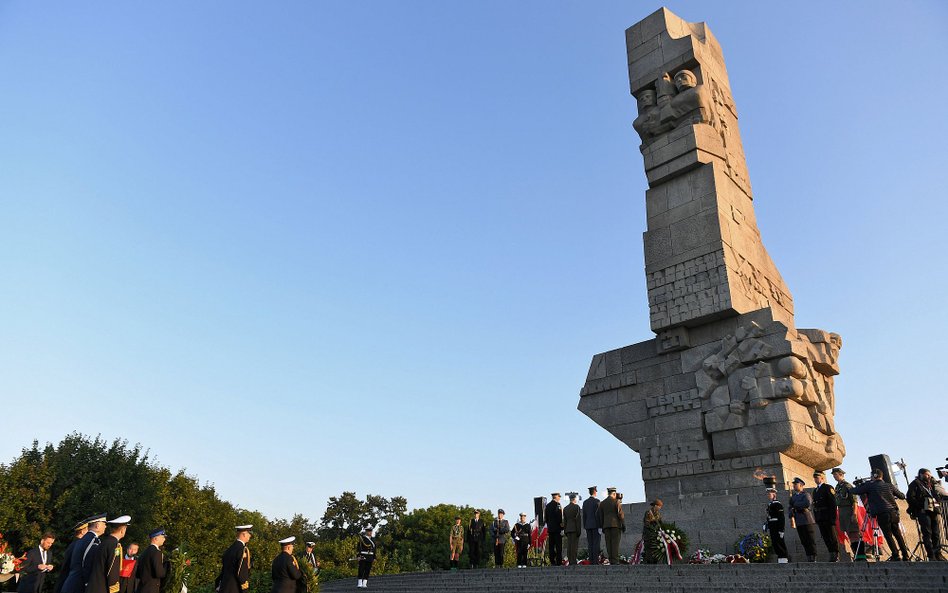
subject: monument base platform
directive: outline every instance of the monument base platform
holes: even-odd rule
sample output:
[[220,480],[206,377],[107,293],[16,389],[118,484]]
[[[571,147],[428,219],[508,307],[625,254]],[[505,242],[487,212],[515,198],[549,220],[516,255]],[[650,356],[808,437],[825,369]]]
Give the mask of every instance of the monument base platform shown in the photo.
[[[769,593],[828,591],[862,593],[866,591],[935,592],[948,590],[948,562],[919,563],[840,563],[778,564],[638,566],[588,566],[549,568],[464,570],[456,572],[447,571],[380,576],[369,579],[368,590],[391,593],[431,593],[451,592],[490,593],[629,592],[654,593],[731,593],[742,590]],[[356,590],[356,578],[322,583],[320,589],[324,593]]]

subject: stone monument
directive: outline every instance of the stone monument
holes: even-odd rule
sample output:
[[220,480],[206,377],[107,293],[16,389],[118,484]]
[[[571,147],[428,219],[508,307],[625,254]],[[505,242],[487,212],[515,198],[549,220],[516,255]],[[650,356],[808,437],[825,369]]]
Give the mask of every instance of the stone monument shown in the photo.
[[[594,356],[577,408],[640,454],[646,497],[665,501],[665,515],[689,533],[692,543],[726,552],[739,536],[761,528],[765,504],[762,479],[773,477],[779,490],[787,491],[794,476],[804,477],[811,486],[813,469],[827,469],[840,463],[846,450],[834,427],[834,382],[841,338],[824,330],[795,328],[792,294],[764,247],[755,219],[752,190],[740,137],[737,114],[720,46],[705,23],[688,23],[663,7],[626,31],[631,90],[639,109],[632,126],[639,136],[648,186],[646,193],[647,229],[644,234],[645,267],[652,339]],[[639,524],[641,513],[626,519],[632,528]]]

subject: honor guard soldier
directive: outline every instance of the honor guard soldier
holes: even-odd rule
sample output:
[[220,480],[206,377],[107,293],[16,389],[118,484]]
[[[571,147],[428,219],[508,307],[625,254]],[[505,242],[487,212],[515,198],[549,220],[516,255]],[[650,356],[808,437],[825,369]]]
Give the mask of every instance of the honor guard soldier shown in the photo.
[[124,559],[124,553],[120,541],[125,535],[131,519],[127,514],[107,521],[109,534],[101,538],[101,544],[93,551],[92,569],[86,587],[86,593],[119,593],[121,572]]
[[471,564],[471,568],[478,568],[480,565],[481,555],[481,546],[485,536],[486,530],[483,521],[480,517],[480,510],[474,510],[474,517],[469,523],[468,533],[470,548],[469,556]]
[[367,526],[361,535],[357,544],[358,566],[358,588],[367,588],[367,580],[371,570],[372,565],[376,556],[376,543],[372,540],[373,530],[372,526]]
[[20,576],[17,593],[40,593],[47,573],[55,568],[49,561],[49,550],[55,539],[54,534],[48,533],[41,538],[38,546],[29,549],[25,555],[25,559],[19,570]]
[[504,518],[505,513],[503,509],[498,509],[497,516],[491,526],[491,533],[494,544],[494,563],[495,567],[503,567],[504,555],[506,545],[510,531],[509,521]]
[[513,536],[517,559],[517,568],[526,568],[528,563],[528,550],[531,539],[531,525],[526,521],[527,517],[526,513],[520,513],[520,521],[513,526]]
[[816,486],[813,492],[813,509],[814,517],[822,538],[830,554],[830,562],[839,562],[839,551],[836,530],[837,508],[834,488],[825,482],[825,472],[817,470],[813,475]]
[[92,566],[93,552],[100,543],[99,537],[105,532],[106,514],[96,514],[86,519],[87,531],[77,543],[72,555],[69,567],[69,573],[63,586],[62,593],[84,593],[91,571]]
[[161,581],[166,576],[169,566],[169,562],[165,560],[161,549],[167,536],[165,530],[160,528],[149,532],[150,543],[138,560],[137,577],[139,581],[136,593],[159,593]]
[[582,506],[583,515],[582,519],[587,535],[587,542],[590,564],[598,564],[600,551],[600,537],[602,533],[601,526],[598,521],[597,512],[600,501],[597,497],[597,486],[588,487],[589,496]]
[[271,569],[272,582],[271,593],[296,593],[302,581],[302,574],[297,561],[293,554],[295,535],[279,540],[281,551],[273,561]]
[[785,519],[783,506],[777,499],[777,489],[772,487],[766,490],[768,499],[767,514],[767,523],[764,525],[765,531],[769,532],[774,552],[778,559],[778,563],[788,563],[788,553],[786,544],[784,539],[785,527]]
[[619,548],[621,540],[621,531],[625,525],[615,486],[607,488],[608,497],[599,504],[597,515],[599,523],[603,530],[607,554],[610,564],[615,566],[619,561]]
[[562,545],[563,523],[563,512],[561,503],[559,502],[561,497],[560,493],[556,492],[550,494],[552,499],[545,508],[544,516],[548,534],[549,555],[551,566],[562,566]]
[[54,589],[54,593],[61,593],[69,574],[73,556],[79,548],[81,540],[88,530],[88,523],[85,518],[73,527],[74,538],[68,545],[65,551],[59,575]]
[[247,544],[252,536],[252,524],[235,526],[237,533],[237,539],[225,552],[222,557],[222,568],[218,580],[217,592],[222,593],[239,593],[249,588],[250,560],[250,553]]
[[450,564],[451,570],[458,570],[460,557],[463,551],[464,537],[464,531],[461,517],[456,515],[454,524],[450,527],[449,534]]
[[582,512],[577,502],[579,497],[578,493],[571,492],[567,494],[571,502],[564,508],[563,515],[563,520],[564,530],[567,540],[567,558],[569,566],[576,566],[578,563],[578,545],[582,528]]
[[315,574],[319,575],[319,563],[314,554],[315,542],[307,541],[304,559],[313,567]]
[[792,482],[794,493],[790,497],[788,513],[791,519],[791,523],[795,528],[806,553],[808,562],[816,562],[815,539],[815,520],[812,513],[812,498],[810,493],[804,491],[805,481],[799,477],[795,477]]

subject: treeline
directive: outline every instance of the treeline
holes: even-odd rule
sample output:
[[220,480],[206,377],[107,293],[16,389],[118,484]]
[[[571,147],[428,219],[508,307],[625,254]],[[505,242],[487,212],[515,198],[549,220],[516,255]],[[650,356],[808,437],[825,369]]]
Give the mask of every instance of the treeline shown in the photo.
[[[92,512],[107,512],[112,516],[127,514],[134,518],[124,541],[147,544],[147,532],[157,525],[169,530],[165,551],[181,548],[191,559],[187,588],[194,593],[212,593],[222,551],[234,540],[233,525],[253,523],[252,558],[252,591],[269,590],[270,562],[280,552],[277,540],[288,535],[317,542],[316,553],[322,569],[320,580],[355,576],[355,538],[364,524],[378,525],[376,537],[380,553],[373,570],[375,574],[448,568],[449,562],[447,544],[448,530],[456,515],[462,515],[465,526],[474,512],[471,507],[443,504],[407,512],[407,501],[402,497],[367,496],[363,500],[350,491],[329,499],[325,513],[317,525],[299,513],[289,519],[269,518],[256,511],[246,510],[221,499],[213,487],[182,471],[173,472],[151,460],[148,451],[119,438],[111,442],[73,432],[56,445],[35,443],[9,464],[0,464],[0,532],[17,555],[37,544],[43,532],[51,531],[58,536],[51,555],[55,566],[72,537],[71,530],[75,523]],[[481,516],[488,525],[493,518],[488,511]],[[467,545],[461,566],[467,565]],[[47,587],[56,581],[49,577]]]

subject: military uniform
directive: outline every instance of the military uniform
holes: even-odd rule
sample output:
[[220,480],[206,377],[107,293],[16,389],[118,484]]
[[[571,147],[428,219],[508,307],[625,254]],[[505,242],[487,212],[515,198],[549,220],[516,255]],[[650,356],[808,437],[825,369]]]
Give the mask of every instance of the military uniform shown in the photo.
[[84,593],[92,567],[91,563],[94,556],[93,552],[100,543],[99,537],[93,531],[89,531],[75,543],[75,547],[73,551],[68,569],[68,574],[62,588],[62,593]]
[[303,576],[296,559],[293,555],[285,551],[281,551],[274,560],[271,567],[271,572],[272,582],[271,593],[296,593]]
[[[226,550],[222,557],[222,568],[218,580],[219,585],[217,589],[219,593],[241,593],[249,588],[250,563],[251,557],[249,549],[244,542],[238,539]],[[238,526],[238,532],[251,530],[253,526]]]
[[567,540],[567,558],[569,566],[576,566],[578,563],[578,545],[580,536],[582,529],[582,512],[574,497],[571,497],[571,502],[565,508],[563,512],[563,520],[564,530]]
[[[858,553],[858,548],[861,541],[860,527],[857,514],[856,499],[852,492],[854,487],[847,481],[844,478],[840,477],[834,490],[835,494],[835,501],[837,506],[839,523],[840,530],[847,535],[853,557],[855,558]],[[844,471],[840,475],[844,475]]]
[[[70,573],[73,557],[77,550],[80,549],[80,542],[84,535],[78,536],[70,542],[65,551],[60,570],[54,589],[54,593],[62,593],[66,581]],[[75,527],[74,531],[79,531],[85,528],[84,521]]]
[[[811,511],[812,505],[812,499],[811,494],[805,491],[801,491],[790,495],[788,514],[792,518],[800,540],[805,550],[809,562],[816,562],[815,539],[815,520]],[[793,481],[805,484],[801,479],[797,478]]]
[[486,533],[484,522],[479,518],[473,518],[470,522],[468,530],[469,544],[469,557],[471,564],[471,568],[475,568],[479,567],[481,559],[481,546]]
[[839,551],[835,525],[836,525],[837,511],[835,492],[832,486],[824,482],[815,487],[813,493],[813,509],[814,517],[822,538],[830,554],[830,561],[836,563],[839,559]]
[[492,522],[491,531],[492,540],[494,543],[494,561],[495,567],[503,566],[505,547],[509,536],[510,530],[509,521],[503,518],[503,510],[498,510],[498,517]]
[[137,571],[137,575],[139,582],[136,593],[159,593],[161,581],[167,575],[168,563],[164,560],[163,553],[156,545],[150,544],[141,555],[138,561]]
[[562,566],[562,546],[563,512],[562,507],[559,501],[555,499],[560,495],[557,493],[553,493],[551,502],[549,502],[545,508],[544,514],[546,527],[548,532],[548,550],[550,562],[552,566]]
[[519,522],[514,525],[513,530],[513,537],[516,550],[517,562],[517,567],[526,567],[528,564],[528,551],[531,539],[531,525],[522,518]]
[[367,579],[370,573],[372,565],[376,556],[376,545],[369,534],[372,530],[366,530],[366,532],[362,533],[357,544],[358,568],[358,576],[359,582],[358,587],[363,588],[367,588]]
[[783,505],[776,498],[768,503],[767,510],[767,520],[765,527],[769,533],[771,540],[773,549],[778,559],[778,563],[786,563],[788,560],[788,551],[784,537],[786,521]]
[[114,535],[110,534],[103,537],[99,546],[95,549],[91,572],[86,587],[86,593],[119,593],[121,572],[124,560],[124,555],[122,545]]
[[597,512],[598,521],[602,528],[604,533],[606,551],[610,564],[617,564],[619,561],[619,550],[621,539],[621,533],[624,528],[624,516],[620,505],[617,499],[611,495],[616,490],[613,488],[609,488],[610,495],[600,503]]
[[583,515],[582,519],[587,535],[587,543],[589,555],[589,560],[591,564],[598,564],[599,560],[600,546],[600,530],[601,526],[598,521],[597,515],[598,507],[601,501],[593,494],[597,491],[596,487],[589,487],[590,497],[584,501],[582,507]]

